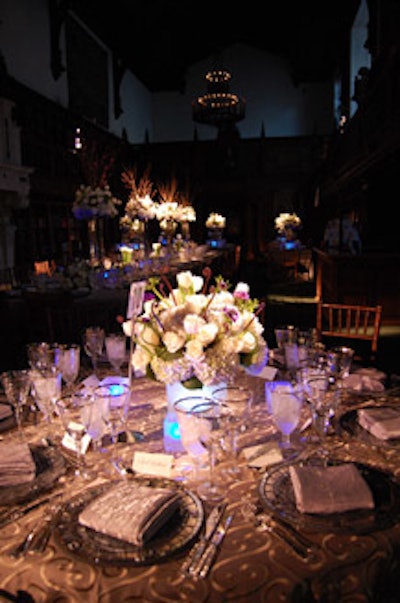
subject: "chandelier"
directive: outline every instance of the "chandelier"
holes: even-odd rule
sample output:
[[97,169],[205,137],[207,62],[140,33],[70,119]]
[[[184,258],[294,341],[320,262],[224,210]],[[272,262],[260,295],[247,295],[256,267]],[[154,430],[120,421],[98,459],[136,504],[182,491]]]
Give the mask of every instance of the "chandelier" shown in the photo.
[[205,77],[207,81],[207,93],[192,102],[192,113],[194,122],[217,126],[221,126],[225,124],[231,124],[242,120],[245,116],[245,101],[237,95],[230,92],[230,86],[231,74],[228,70],[221,68],[217,68],[208,72]]

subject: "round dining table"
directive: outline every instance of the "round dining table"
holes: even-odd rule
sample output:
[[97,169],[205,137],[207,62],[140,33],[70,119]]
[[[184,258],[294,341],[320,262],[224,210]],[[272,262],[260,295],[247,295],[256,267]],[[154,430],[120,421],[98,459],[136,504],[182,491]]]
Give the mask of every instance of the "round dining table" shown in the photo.
[[[310,433],[309,409],[305,403],[297,430],[298,456],[293,460],[278,460],[263,453],[276,449],[279,438],[265,400],[265,379],[243,373],[236,380],[253,390],[253,402],[250,416],[239,435],[241,472],[223,471],[230,461],[227,455],[222,456],[216,468],[220,479],[225,481],[225,515],[232,519],[223,539],[216,548],[216,555],[206,576],[198,577],[183,570],[185,562],[204,533],[204,527],[213,505],[203,502],[197,494],[197,484],[189,470],[190,458],[183,451],[168,452],[163,426],[167,405],[165,385],[142,377],[134,379],[131,389],[129,411],[124,432],[117,445],[124,469],[117,470],[110,464],[111,444],[106,437],[97,448],[89,444],[83,459],[90,469],[91,479],[85,482],[75,476],[73,455],[62,443],[63,433],[59,417],[55,416],[51,428],[32,407],[25,417],[23,437],[30,447],[47,447],[63,459],[44,489],[16,502],[4,486],[0,490],[0,600],[36,603],[116,603],[178,603],[267,603],[330,603],[392,602],[399,591],[400,505],[400,445],[376,445],[352,432],[339,418],[365,405],[400,404],[400,396],[390,391],[373,394],[343,391],[335,419],[335,431],[327,436],[324,446],[329,462],[355,463],[383,479],[375,487],[386,490],[375,504],[380,506],[370,514],[352,514],[354,520],[325,516],[318,522],[314,516],[309,522],[294,507],[288,490],[287,469],[292,462],[305,462],[318,452]],[[156,544],[141,554],[126,553],[107,539],[86,539],[82,546],[82,528],[75,524],[79,506],[89,490],[107,487],[122,480],[158,479],[157,475],[146,476],[146,467],[155,467],[154,463],[142,464],[143,474],[135,460],[137,453],[161,454],[163,479],[182,490],[194,506],[192,524],[186,526],[185,538],[157,550]],[[41,522],[52,509],[52,526],[47,544],[42,552],[30,552],[17,556],[11,552],[26,534]],[[20,435],[11,418],[0,420],[0,445],[18,442]],[[265,461],[254,463],[254,448]],[[101,377],[110,375],[110,367],[103,365]]]

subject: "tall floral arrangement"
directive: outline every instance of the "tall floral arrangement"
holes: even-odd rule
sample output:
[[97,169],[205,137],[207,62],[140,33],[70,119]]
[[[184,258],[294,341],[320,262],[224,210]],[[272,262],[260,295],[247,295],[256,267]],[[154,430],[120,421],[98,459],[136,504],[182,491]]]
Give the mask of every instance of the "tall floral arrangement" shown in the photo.
[[82,175],[84,182],[76,189],[72,210],[73,215],[78,219],[89,219],[99,217],[116,217],[118,214],[118,207],[122,202],[114,196],[110,189],[108,182],[108,178],[113,165],[115,161],[113,154],[109,151],[104,149],[100,150],[96,140],[85,144],[82,149],[78,151]]
[[157,204],[154,200],[154,196],[156,192],[154,185],[150,177],[150,170],[149,166],[140,177],[136,167],[133,168],[125,170],[122,174],[121,179],[130,192],[128,202],[126,203],[124,215],[121,217],[120,222],[121,227],[128,230],[132,227],[135,220],[140,220],[145,221],[154,219],[156,216]]
[[176,277],[177,286],[173,288],[166,276],[149,279],[142,314],[134,323],[127,321],[123,324],[124,333],[133,339],[135,346],[131,359],[133,369],[166,384],[180,382],[187,387],[198,387],[228,380],[239,366],[251,369],[263,367],[267,361],[268,349],[262,334],[264,329],[258,317],[264,306],[256,299],[251,299],[248,284],[241,282],[230,292],[230,284],[219,275],[211,286],[211,270],[207,267],[201,276],[194,275],[189,271],[178,273]]
[[226,218],[220,214],[216,212],[211,212],[208,217],[205,224],[207,228],[214,229],[212,228],[217,228],[221,229],[225,228],[226,224]]

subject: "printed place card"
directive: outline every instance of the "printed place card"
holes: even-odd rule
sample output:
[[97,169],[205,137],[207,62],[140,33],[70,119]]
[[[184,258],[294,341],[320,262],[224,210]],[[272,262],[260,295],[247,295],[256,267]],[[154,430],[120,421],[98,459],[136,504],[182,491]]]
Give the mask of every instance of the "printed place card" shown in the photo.
[[[66,448],[75,452],[77,452],[77,444],[73,437],[66,432],[63,437],[62,441],[62,445]],[[91,441],[91,437],[87,434],[82,437],[81,444],[81,454],[86,454],[88,448]]]
[[174,457],[172,455],[161,453],[150,453],[139,451],[135,451],[132,464],[132,469],[136,472],[145,474],[170,478],[172,473],[172,468]]
[[247,463],[250,467],[261,468],[281,462],[283,458],[280,448],[276,442],[268,442],[257,445],[248,447],[243,450],[244,455],[247,461]]

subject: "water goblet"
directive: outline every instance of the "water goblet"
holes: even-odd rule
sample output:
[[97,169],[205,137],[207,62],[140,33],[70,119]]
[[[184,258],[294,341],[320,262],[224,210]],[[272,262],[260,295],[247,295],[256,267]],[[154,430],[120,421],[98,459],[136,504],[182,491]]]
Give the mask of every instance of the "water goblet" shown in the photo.
[[102,414],[102,419],[110,434],[112,445],[112,451],[110,461],[113,467],[118,470],[121,460],[117,455],[117,445],[120,432],[126,430],[130,399],[130,389],[128,385],[117,382],[110,382],[106,384],[100,385],[94,390],[95,404],[99,404]]
[[66,385],[66,393],[72,390],[75,382],[78,377],[80,369],[80,356],[81,348],[79,344],[72,343],[74,344],[60,344],[57,346],[58,350],[57,359],[57,365],[61,372],[62,378]]
[[93,326],[85,328],[83,335],[83,344],[85,352],[91,359],[93,370],[95,374],[97,374],[98,362],[99,357],[102,353],[104,345],[105,337],[105,332],[103,328],[99,326]]
[[106,349],[107,357],[110,363],[115,370],[117,375],[121,375],[121,367],[125,360],[126,356],[126,336],[122,333],[110,333],[105,338],[105,345]]
[[340,380],[344,379],[349,376],[353,362],[354,350],[346,346],[337,346],[327,351],[327,364],[332,374],[335,378]]
[[197,427],[199,435],[199,441],[208,452],[208,480],[202,480],[197,489],[199,495],[204,501],[215,504],[224,499],[226,494],[226,485],[222,483],[217,482],[215,475],[215,469],[218,449],[224,448],[224,441],[230,428],[229,425],[232,418],[232,412],[227,404],[210,399],[205,398],[200,404],[196,404],[192,410],[197,422]]
[[47,370],[56,365],[58,360],[58,351],[57,344],[53,344],[48,342],[43,341],[41,342],[32,342],[27,344],[26,348],[28,363],[31,369],[39,371],[43,370]]
[[1,380],[8,402],[13,406],[19,434],[21,440],[24,440],[22,428],[23,418],[23,411],[30,391],[31,385],[30,371],[26,369],[22,369],[18,370],[11,370],[1,373]]
[[73,447],[76,453],[76,466],[74,474],[78,478],[85,480],[91,479],[93,477],[83,462],[82,446],[84,441],[83,438],[88,433],[88,429],[91,419],[93,403],[93,396],[78,392],[66,394],[58,399],[55,404],[57,412],[60,417],[66,433],[72,438],[73,443]]
[[328,433],[331,426],[331,421],[340,400],[340,388],[337,383],[331,380],[327,372],[323,377],[322,375],[309,379],[306,383],[304,389],[305,398],[310,405],[312,416],[312,424],[314,433],[311,441],[316,443],[322,455],[326,454],[324,447],[325,438]]
[[292,434],[298,425],[300,418],[303,399],[300,390],[293,386],[286,386],[283,388],[276,388],[270,391],[270,405],[272,418],[276,426],[279,430],[281,434],[281,439],[279,444],[284,458],[290,457],[291,459],[298,451],[298,447],[296,447],[292,439]]
[[32,388],[32,394],[37,405],[47,425],[48,434],[50,435],[55,410],[55,404],[57,400],[61,395],[61,384],[62,380],[61,373],[56,365],[40,371],[36,370],[31,370],[30,373]]
[[251,410],[253,395],[251,390],[245,387],[238,385],[228,385],[216,389],[212,391],[212,399],[220,403],[225,403],[232,410],[232,417],[229,423],[229,429],[227,443],[228,450],[233,460],[227,471],[228,475],[239,479],[242,475],[242,470],[239,464],[239,456],[240,454],[239,441],[240,434],[244,433],[248,428],[251,417]]

